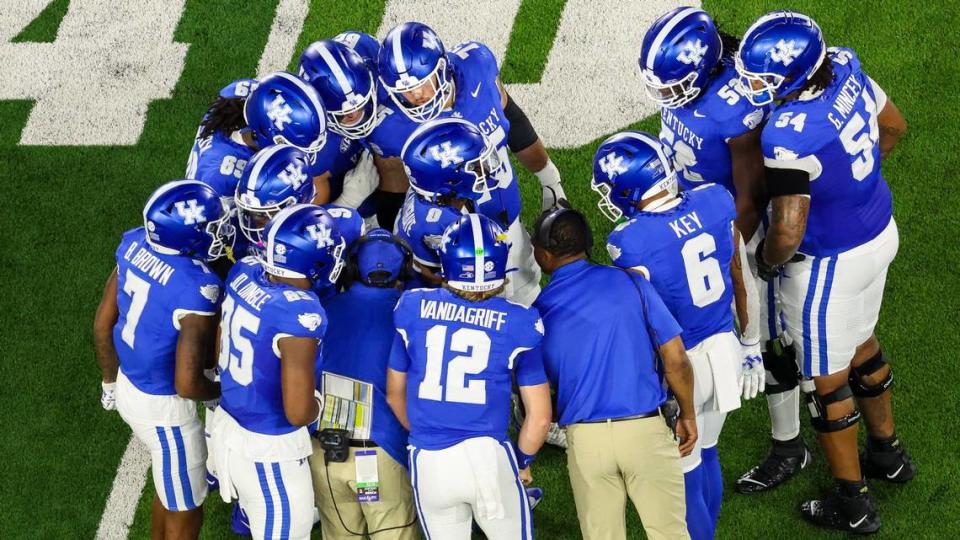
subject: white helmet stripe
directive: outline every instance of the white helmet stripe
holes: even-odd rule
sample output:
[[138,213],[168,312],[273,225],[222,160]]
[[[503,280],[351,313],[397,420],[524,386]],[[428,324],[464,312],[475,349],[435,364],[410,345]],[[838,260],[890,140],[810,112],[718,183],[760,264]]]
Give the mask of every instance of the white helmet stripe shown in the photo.
[[665,166],[665,172],[672,172],[672,165],[670,161],[663,152],[661,142],[657,139],[650,136],[644,133],[632,132],[626,132],[625,135],[632,138],[642,141],[646,143],[655,150],[661,162],[663,162]]
[[695,13],[704,11],[698,8],[688,7],[679,12],[662,28],[653,41],[647,55],[646,63],[647,69],[653,69],[656,58],[657,51],[659,50],[667,36],[681,21],[689,15]]
[[398,72],[402,73],[407,71],[404,61],[401,47],[402,27],[398,27],[387,37],[393,38],[392,49],[394,59]]
[[474,276],[474,283],[478,285],[482,284],[484,280],[485,252],[481,227],[481,223],[477,214],[469,214],[469,219],[471,224],[474,244],[475,263]]
[[325,47],[320,46],[318,49],[321,56],[332,72],[339,85],[345,94],[349,95],[353,93],[353,89],[348,78],[347,77],[336,60]]
[[278,144],[269,147],[256,155],[257,159],[252,170],[251,169],[246,188],[249,191],[253,191],[256,186],[256,182],[259,176],[261,170],[270,156],[283,149],[289,147],[289,145],[282,144]]
[[744,38],[750,34],[760,25],[774,19],[790,16],[810,23],[819,30],[819,27],[813,19],[801,13],[788,11],[775,11],[762,16],[758,19],[744,32],[743,36]]

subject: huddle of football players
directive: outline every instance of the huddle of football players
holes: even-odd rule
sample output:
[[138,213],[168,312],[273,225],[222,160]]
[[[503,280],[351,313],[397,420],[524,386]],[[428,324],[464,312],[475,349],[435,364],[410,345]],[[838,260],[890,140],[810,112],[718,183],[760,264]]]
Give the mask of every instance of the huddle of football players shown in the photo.
[[[533,535],[530,464],[545,440],[563,446],[563,431],[551,421],[550,389],[536,350],[545,330],[534,307],[542,277],[520,217],[521,200],[509,153],[540,180],[544,211],[565,200],[559,173],[525,114],[506,92],[492,51],[472,41],[448,49],[427,25],[410,21],[393,28],[382,41],[357,31],[311,44],[300,57],[299,72],[236,80],[222,89],[199,125],[185,177],[156,188],[143,209],[143,226],[124,233],[95,318],[95,349],[103,374],[102,407],[117,410],[152,454],[155,491],[151,528],[154,538],[198,536],[207,489],[217,487],[255,538],[307,538],[314,523],[316,497],[308,460],[318,459],[311,444],[323,418],[325,398],[319,368],[328,321],[323,304],[342,290],[341,270],[369,226],[391,228],[414,270],[394,311],[396,336],[386,375],[389,410],[409,433],[407,462],[419,526],[427,538],[469,538],[473,521],[491,538],[526,538]],[[802,517],[816,525],[859,533],[874,533],[881,525],[865,476],[903,484],[916,470],[895,433],[891,405],[892,371],[875,335],[886,275],[899,245],[890,192],[880,166],[907,129],[902,115],[849,48],[827,48],[818,25],[804,14],[780,11],[761,16],[739,40],[720,31],[704,10],[684,6],[660,16],[643,37],[638,62],[647,96],[661,107],[660,136],[630,130],[608,137],[595,152],[591,185],[602,213],[617,224],[606,245],[613,264],[646,277],[683,330],[682,340],[695,372],[696,449],[683,459],[689,537],[712,538],[719,518],[723,486],[717,446],[725,417],[745,400],[765,391],[772,425],[772,449],[764,460],[737,480],[738,493],[770,491],[800,472],[814,456],[800,436],[800,396],[802,392],[836,485],[826,497],[801,504]],[[514,442],[507,437],[512,395],[517,393],[526,413]],[[858,455],[857,436],[861,414],[869,431],[865,451]],[[196,402],[207,406],[203,422]]]

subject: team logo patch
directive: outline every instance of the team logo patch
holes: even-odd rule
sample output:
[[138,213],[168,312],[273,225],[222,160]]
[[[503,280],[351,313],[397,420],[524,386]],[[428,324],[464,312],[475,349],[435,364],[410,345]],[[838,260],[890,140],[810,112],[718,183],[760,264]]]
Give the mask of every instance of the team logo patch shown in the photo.
[[695,41],[688,41],[683,44],[683,50],[677,55],[677,60],[685,64],[694,65],[700,62],[708,50],[707,46],[702,44],[702,40],[698,39]]
[[785,66],[789,66],[803,51],[803,49],[796,47],[794,39],[787,41],[780,39],[775,45],[770,54],[771,59],[775,62],[781,63]]
[[452,165],[458,165],[465,160],[459,155],[459,148],[453,146],[450,141],[444,141],[443,143],[431,147],[430,151],[433,158],[441,162],[441,167],[446,168]]
[[764,112],[762,109],[758,109],[744,117],[743,124],[749,129],[754,129],[760,125],[763,120],[764,116]]
[[484,265],[484,268],[485,272],[490,272],[494,270],[494,266],[495,266],[493,261],[486,261]]
[[214,284],[208,284],[200,287],[200,292],[202,296],[214,304],[218,300],[220,293],[220,289],[218,285]]
[[317,313],[303,313],[298,315],[298,322],[305,328],[312,332],[316,330],[321,324],[321,316]]
[[290,115],[294,111],[286,102],[282,94],[277,94],[273,101],[267,105],[267,116],[278,130],[283,130],[286,125],[292,122]]
[[627,172],[628,168],[623,165],[624,157],[616,155],[614,152],[610,152],[599,161],[600,169],[607,175],[609,179],[613,180],[618,175]]
[[774,158],[777,160],[794,160],[798,159],[798,155],[794,152],[790,150],[783,147],[774,147]]
[[622,255],[622,250],[618,246],[608,243],[606,246],[608,253],[612,260],[618,260]]

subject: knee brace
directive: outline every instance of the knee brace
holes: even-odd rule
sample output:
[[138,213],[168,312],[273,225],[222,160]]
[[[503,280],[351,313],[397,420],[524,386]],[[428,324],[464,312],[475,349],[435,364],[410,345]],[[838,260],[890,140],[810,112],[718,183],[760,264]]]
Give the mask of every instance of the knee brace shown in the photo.
[[887,374],[882,380],[875,384],[870,384],[864,379],[879,371],[885,366],[889,366],[882,350],[859,366],[852,368],[849,377],[849,384],[853,394],[857,397],[871,398],[880,396],[889,389],[893,381],[892,370],[888,369]]
[[764,365],[768,375],[765,393],[769,395],[783,393],[796,388],[799,383],[800,376],[795,357],[795,349],[794,345],[784,346],[777,338],[766,342],[766,352],[762,353]]
[[819,433],[827,433],[841,431],[855,425],[859,420],[861,415],[855,404],[852,412],[836,419],[828,418],[827,408],[830,404],[853,399],[853,392],[849,386],[844,386],[825,395],[813,393],[807,395],[812,425]]

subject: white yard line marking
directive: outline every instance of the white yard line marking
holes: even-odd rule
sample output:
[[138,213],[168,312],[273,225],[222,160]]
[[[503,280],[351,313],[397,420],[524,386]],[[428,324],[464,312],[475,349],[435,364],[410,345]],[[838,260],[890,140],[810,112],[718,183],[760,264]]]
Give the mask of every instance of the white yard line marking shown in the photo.
[[267,42],[259,62],[256,76],[261,77],[276,71],[286,70],[290,60],[300,51],[296,51],[297,42],[302,31],[305,20],[309,11],[309,0],[279,0]]
[[151,456],[146,446],[133,435],[130,440],[123,455],[101,518],[95,538],[99,540],[126,540],[146,481],[151,462]]

